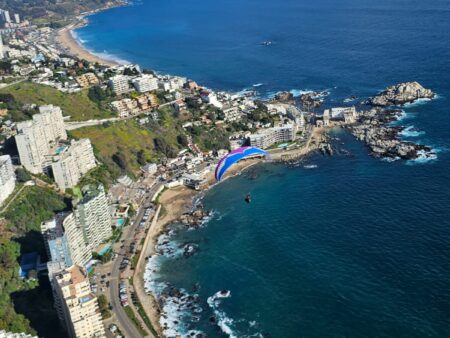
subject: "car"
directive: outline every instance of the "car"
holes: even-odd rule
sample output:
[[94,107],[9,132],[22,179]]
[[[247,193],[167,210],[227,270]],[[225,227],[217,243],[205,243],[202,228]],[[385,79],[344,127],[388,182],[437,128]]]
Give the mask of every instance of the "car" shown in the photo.
[[108,327],[109,329],[112,333],[113,333],[117,331],[117,326],[113,324],[112,324]]

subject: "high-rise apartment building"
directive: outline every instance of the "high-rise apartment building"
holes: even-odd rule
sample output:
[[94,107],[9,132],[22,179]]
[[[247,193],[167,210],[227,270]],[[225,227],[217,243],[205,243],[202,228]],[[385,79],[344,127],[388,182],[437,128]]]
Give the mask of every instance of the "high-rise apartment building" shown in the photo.
[[60,189],[63,190],[74,187],[83,175],[96,166],[95,157],[91,143],[89,139],[82,139],[78,140],[71,140],[71,146],[54,158],[54,162],[52,164],[52,170],[55,181]]
[[55,300],[55,305],[59,317],[66,327],[70,338],[82,338],[105,337],[105,331],[98,305],[97,297],[91,291],[89,280],[87,275],[84,269],[75,265],[62,271],[53,276],[52,284]]
[[129,80],[127,76],[121,75],[117,75],[112,77],[109,79],[109,85],[114,92],[118,95],[121,95],[130,91],[129,82]]
[[78,223],[82,226],[87,241],[92,249],[93,250],[101,243],[108,240],[112,235],[112,218],[109,209],[109,201],[103,186],[99,185],[98,187],[86,189],[83,193],[83,197],[76,205],[74,209],[74,213]]
[[12,165],[11,158],[9,155],[0,156],[0,205],[7,199],[14,190],[15,186],[16,180],[14,169]]
[[79,221],[75,216],[74,213],[69,213],[64,219],[62,223],[70,252],[71,258],[73,264],[79,265],[84,267],[89,262],[92,257],[92,253],[91,246],[86,237],[83,225]]
[[151,91],[158,89],[158,80],[157,78],[150,75],[145,74],[140,77],[137,78],[132,81],[133,85],[137,91],[143,93]]
[[27,170],[34,174],[42,173],[44,169],[46,161],[46,156],[50,153],[52,146],[54,146],[57,140],[63,140],[67,139],[61,108],[51,105],[39,107],[40,113],[33,115],[32,120],[21,122],[17,124],[17,134],[15,138],[21,163]]

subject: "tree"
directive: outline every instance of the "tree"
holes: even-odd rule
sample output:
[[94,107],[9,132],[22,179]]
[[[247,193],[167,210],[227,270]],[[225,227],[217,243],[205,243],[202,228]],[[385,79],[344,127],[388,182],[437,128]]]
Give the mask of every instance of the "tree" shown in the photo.
[[188,141],[187,136],[183,134],[179,134],[177,137],[177,141],[181,146],[186,147],[188,146]]
[[127,163],[127,161],[124,155],[121,151],[117,151],[112,157],[112,160],[123,170],[121,171],[126,171],[128,166]]
[[123,75],[130,76],[134,76],[139,75],[139,71],[137,69],[133,67],[133,68],[128,67],[124,69],[123,74]]
[[16,169],[16,176],[18,181],[23,183],[24,182],[28,181],[32,179],[31,175],[23,168],[20,167]]
[[88,96],[90,100],[95,102],[98,103],[107,99],[108,97],[109,96],[107,91],[103,89],[99,86],[92,86],[94,87],[90,87],[88,92]]
[[162,138],[155,138],[154,141],[155,150],[165,155],[166,157],[171,158],[175,157],[177,154],[176,150],[169,144],[168,144],[166,140]]
[[142,149],[137,152],[137,162],[142,166],[146,164],[147,162],[144,150]]
[[100,294],[102,295],[99,295],[97,301],[98,299],[98,303],[100,310],[104,309],[108,307],[108,302],[106,296],[104,294]]
[[111,262],[112,256],[112,252],[111,250],[107,252],[102,256],[101,257],[101,262],[104,264],[109,262],[110,260]]

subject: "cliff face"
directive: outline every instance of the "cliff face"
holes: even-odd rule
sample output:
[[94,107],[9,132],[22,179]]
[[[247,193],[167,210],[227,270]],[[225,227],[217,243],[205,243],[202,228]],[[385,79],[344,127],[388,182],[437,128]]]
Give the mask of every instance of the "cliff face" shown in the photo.
[[365,103],[370,105],[377,106],[381,106],[402,105],[406,103],[410,103],[420,99],[426,98],[430,99],[434,97],[434,93],[429,89],[425,88],[417,82],[406,82],[389,87],[379,95],[373,97],[368,99]]

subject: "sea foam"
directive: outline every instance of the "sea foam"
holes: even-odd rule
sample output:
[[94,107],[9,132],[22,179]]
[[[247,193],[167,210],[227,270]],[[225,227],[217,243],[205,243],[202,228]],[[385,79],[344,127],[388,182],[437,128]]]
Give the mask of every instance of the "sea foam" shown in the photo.
[[418,137],[425,134],[425,133],[426,132],[417,130],[414,126],[408,126],[408,127],[402,130],[399,134],[400,136],[407,137]]

